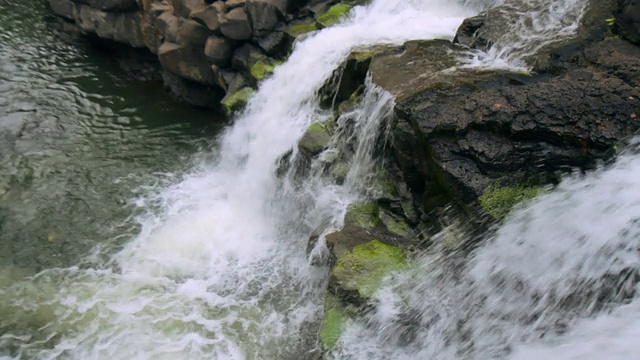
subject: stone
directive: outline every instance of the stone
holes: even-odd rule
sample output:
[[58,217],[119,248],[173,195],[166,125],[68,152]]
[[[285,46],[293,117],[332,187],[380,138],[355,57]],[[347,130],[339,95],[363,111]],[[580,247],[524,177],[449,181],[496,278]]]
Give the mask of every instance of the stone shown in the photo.
[[257,82],[262,80],[269,75],[273,73],[274,69],[277,65],[281,64],[281,62],[271,58],[263,57],[258,60],[252,64],[251,63],[250,70],[250,74],[253,79]]
[[286,27],[285,32],[295,38],[299,36],[318,29],[318,25],[314,19],[311,19],[303,21],[295,21],[291,23]]
[[139,9],[138,4],[135,0],[73,0],[74,2],[84,4],[89,6],[97,10],[108,12],[127,12],[137,10]]
[[191,47],[168,42],[164,42],[160,47],[158,53],[159,60],[163,67],[171,72],[184,78],[201,84],[212,85],[218,84],[210,65],[209,61],[201,48]]
[[541,192],[542,188],[536,186],[517,185],[501,187],[489,186],[479,198],[479,202],[485,212],[497,220],[500,220],[507,216],[510,211],[518,204],[534,198]]
[[319,333],[319,337],[324,349],[329,350],[334,348],[344,329],[349,316],[343,304],[331,293],[327,293],[325,297],[324,314],[321,328]]
[[246,5],[246,11],[250,20],[254,36],[259,37],[267,35],[277,26],[281,16],[277,7],[268,0],[249,0]]
[[157,54],[158,49],[162,42],[162,37],[159,32],[157,28],[153,25],[154,21],[151,15],[147,12],[144,12],[142,18],[141,25],[141,29],[144,43],[151,53]]
[[251,65],[254,64],[265,56],[260,49],[253,45],[249,43],[245,43],[234,51],[232,58],[231,64],[232,68],[240,72],[244,72],[249,73]]
[[57,15],[65,18],[71,20],[75,20],[74,15],[74,3],[69,0],[49,0],[49,3],[53,12]]
[[119,13],[111,12],[104,12],[90,7],[86,5],[79,4],[75,6],[74,18],[79,28],[84,31],[94,33],[99,37],[130,45],[133,47],[145,47],[144,37],[142,33],[142,15],[140,11],[134,12]]
[[223,67],[226,67],[230,65],[231,59],[233,52],[233,45],[231,41],[225,38],[215,35],[211,35],[206,41],[204,52],[207,57],[216,65]]
[[366,243],[359,245],[337,258],[336,264],[330,273],[329,290],[340,299],[354,304],[365,303],[381,286],[385,278],[395,272],[403,270],[407,267],[403,250],[397,247],[385,244],[377,240],[373,240]]
[[215,3],[210,5],[200,7],[195,9],[191,12],[190,17],[194,20],[205,26],[210,30],[216,32],[220,30],[220,20],[221,16],[224,12],[224,3],[219,1]]
[[170,11],[167,11],[162,13],[156,18],[155,25],[159,34],[163,37],[166,41],[176,43],[178,42],[178,33],[180,29],[180,18],[174,15],[174,13]]
[[180,19],[180,27],[177,36],[176,43],[182,45],[200,47],[204,47],[207,40],[211,34],[210,30],[204,26],[193,20],[185,19]]
[[281,57],[285,55],[292,46],[292,39],[283,32],[281,31],[271,31],[266,36],[259,38],[255,39],[255,41],[258,45],[267,55],[272,56]]
[[226,0],[225,3],[225,4],[229,10],[232,9],[241,7],[245,7],[246,1],[247,0]]
[[346,15],[352,7],[350,4],[339,3],[332,6],[325,12],[321,15],[316,18],[317,22],[324,27],[328,27],[337,23],[341,21]]
[[184,18],[188,18],[191,12],[202,5],[201,0],[169,0],[170,4],[173,6],[174,12],[177,16]]
[[316,123],[312,123],[307,129],[299,141],[298,146],[299,151],[305,156],[314,156],[320,153],[328,144],[331,138],[331,134],[326,124]]
[[224,36],[234,40],[247,40],[251,39],[252,31],[248,17],[243,8],[236,8],[227,13],[222,19],[220,23],[220,30]]
[[640,44],[640,0],[618,0],[618,9],[613,13],[614,17],[614,25],[618,33],[624,38],[636,44]]
[[221,102],[227,115],[230,115],[246,106],[250,98],[255,92],[255,90],[249,87],[245,87],[234,93],[228,92]]
[[163,83],[168,92],[179,101],[184,102],[197,107],[216,109],[220,109],[220,102],[224,95],[221,89],[215,86],[210,86],[189,81],[182,77],[165,70],[162,74]]

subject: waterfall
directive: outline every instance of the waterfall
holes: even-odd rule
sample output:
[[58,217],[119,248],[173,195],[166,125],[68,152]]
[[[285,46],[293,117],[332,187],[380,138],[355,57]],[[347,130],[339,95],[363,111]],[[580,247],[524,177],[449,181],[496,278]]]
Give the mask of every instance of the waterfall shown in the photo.
[[[356,135],[358,145],[351,161],[351,169],[343,186],[298,186],[276,175],[278,160],[292,148],[295,156],[297,142],[310,124],[328,117],[319,104],[318,91],[352,50],[379,44],[399,44],[412,39],[452,38],[463,18],[476,14],[474,10],[446,0],[375,0],[370,5],[355,7],[343,23],[317,32],[298,43],[288,60],[263,82],[245,110],[220,138],[215,161],[198,166],[170,187],[149,190],[147,195],[133,201],[144,213],[138,217],[140,232],[104,264],[88,260],[75,267],[45,270],[25,280],[11,283],[12,274],[0,276],[2,283],[9,282],[0,292],[0,356],[19,359],[299,359],[308,357],[315,344],[327,269],[309,266],[305,251],[311,229],[329,215],[331,224],[338,225],[341,213],[354,196],[349,189],[357,190],[359,176],[370,169],[371,137]],[[375,89],[368,89],[362,107],[347,115],[354,131],[365,132],[380,129],[380,119],[390,108],[389,98]],[[319,179],[308,179],[309,184],[323,184]]]

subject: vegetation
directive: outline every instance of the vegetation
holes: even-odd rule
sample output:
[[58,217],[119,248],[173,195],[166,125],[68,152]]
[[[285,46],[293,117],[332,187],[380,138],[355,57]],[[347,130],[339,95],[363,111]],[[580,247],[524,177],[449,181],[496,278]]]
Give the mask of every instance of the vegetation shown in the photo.
[[489,187],[479,199],[480,204],[485,211],[487,213],[494,218],[499,220],[504,218],[511,210],[515,205],[524,201],[534,198],[540,193],[541,189],[540,187],[533,187],[520,185],[509,187]]

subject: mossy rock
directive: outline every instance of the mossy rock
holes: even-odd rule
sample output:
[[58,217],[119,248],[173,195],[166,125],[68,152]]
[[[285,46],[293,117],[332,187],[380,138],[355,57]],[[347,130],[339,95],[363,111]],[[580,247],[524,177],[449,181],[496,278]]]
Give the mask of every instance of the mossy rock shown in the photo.
[[255,92],[254,88],[245,87],[234,93],[228,94],[222,99],[221,103],[223,106],[226,114],[229,115],[238,110],[242,109],[248,102],[250,98]]
[[350,251],[338,258],[335,266],[331,272],[330,286],[338,293],[342,292],[351,293],[356,293],[360,299],[365,299],[370,298],[373,294],[382,284],[385,277],[394,272],[402,270],[406,268],[406,264],[403,250],[397,247],[385,244],[377,240],[372,241],[356,246]]
[[371,203],[357,204],[353,204],[348,207],[345,217],[345,224],[352,225],[356,225],[363,228],[374,228],[378,224],[380,220],[379,215],[379,208],[376,203],[370,202]]
[[328,144],[331,138],[332,130],[332,125],[327,123],[325,124],[317,122],[309,126],[301,138],[298,144],[298,148],[301,153],[306,156],[313,156],[319,154]]
[[335,296],[328,292],[325,298],[324,315],[319,335],[321,343],[325,349],[330,350],[334,348],[344,330],[344,327],[349,317],[343,305]]
[[396,235],[404,238],[408,237],[412,235],[412,231],[410,226],[403,220],[396,216],[386,211],[380,211],[380,219],[387,229],[390,232]]
[[250,69],[250,73],[253,78],[257,81],[261,81],[262,80],[273,72],[274,68],[282,63],[282,61],[280,61],[266,57],[260,59],[251,65]]
[[479,199],[480,204],[486,213],[498,220],[503,219],[511,210],[517,204],[535,197],[539,194],[542,189],[541,187],[518,185],[513,186],[501,187],[489,186]]
[[349,4],[339,3],[330,7],[326,12],[321,15],[317,17],[317,22],[324,27],[328,27],[337,23],[342,20],[343,17],[351,10],[352,6]]
[[301,35],[318,29],[317,23],[314,19],[310,19],[305,21],[292,23],[286,27],[285,32],[289,34],[294,37],[297,37]]

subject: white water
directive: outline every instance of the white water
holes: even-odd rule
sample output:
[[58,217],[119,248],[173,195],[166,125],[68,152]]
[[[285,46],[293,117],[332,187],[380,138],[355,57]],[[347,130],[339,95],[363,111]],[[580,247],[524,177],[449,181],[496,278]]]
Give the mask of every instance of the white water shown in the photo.
[[[615,165],[584,176],[576,176],[566,179],[554,190],[540,197],[532,204],[518,211],[473,253],[462,268],[458,268],[460,259],[455,255],[430,254],[419,260],[416,268],[397,277],[391,286],[381,290],[378,295],[379,304],[368,320],[351,323],[342,338],[336,358],[347,359],[548,359],[629,359],[638,357],[637,337],[640,332],[640,294],[636,294],[640,256],[640,158],[636,153],[620,157]],[[409,336],[412,340],[409,344],[403,343]]]
[[[294,146],[310,122],[326,117],[319,108],[316,93],[351,50],[376,44],[399,43],[412,39],[451,38],[461,21],[475,12],[445,0],[380,0],[367,7],[357,7],[344,24],[318,32],[298,44],[288,61],[277,69],[271,78],[263,82],[246,110],[220,139],[219,159],[213,164],[205,164],[171,187],[158,190],[136,201],[139,207],[148,208],[147,215],[140,217],[141,232],[104,266],[47,270],[23,281],[15,282],[9,268],[1,277],[2,282],[11,284],[0,289],[0,327],[8,330],[0,335],[0,354],[20,359],[304,359],[315,344],[316,322],[324,290],[325,270],[308,266],[305,249],[309,233],[328,213],[337,218],[354,196],[347,185],[328,199],[323,188],[310,191],[311,205],[282,202],[293,198],[286,193],[293,187],[282,183],[274,176],[277,159]],[[361,142],[359,165],[369,154],[367,141]],[[366,107],[355,118],[368,122]],[[359,124],[356,128],[372,129],[372,125]],[[349,179],[359,178],[354,172],[365,169],[351,171]]]

